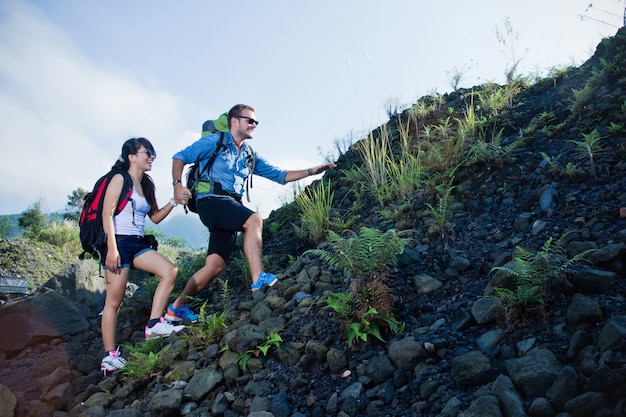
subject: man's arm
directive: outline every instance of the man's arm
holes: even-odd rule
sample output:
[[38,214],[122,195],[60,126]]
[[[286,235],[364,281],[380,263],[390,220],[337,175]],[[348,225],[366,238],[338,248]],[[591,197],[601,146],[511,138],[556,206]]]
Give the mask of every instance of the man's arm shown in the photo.
[[301,170],[293,170],[287,171],[285,178],[285,183],[296,181],[313,175],[317,175],[326,171],[332,169],[336,167],[336,163],[329,163],[310,168]]
[[189,190],[182,184],[182,179],[183,169],[185,165],[183,161],[179,159],[173,158],[172,161],[172,177],[174,186],[173,193],[173,197],[176,202],[180,204],[187,204],[188,199],[190,194]]

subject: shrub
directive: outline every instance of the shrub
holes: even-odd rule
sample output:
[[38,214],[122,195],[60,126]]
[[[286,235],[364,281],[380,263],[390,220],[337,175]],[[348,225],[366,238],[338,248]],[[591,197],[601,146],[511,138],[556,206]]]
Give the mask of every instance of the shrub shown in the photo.
[[40,231],[37,237],[38,241],[46,242],[58,247],[62,248],[65,252],[77,255],[83,251],[79,237],[79,229],[76,222],[68,220],[61,220],[55,219],[50,222],[47,227],[46,227]]
[[389,332],[396,334],[404,330],[404,324],[400,324],[395,318],[392,309],[394,298],[390,288],[387,284],[387,275],[372,274],[367,277],[358,277],[352,281],[348,292],[329,292],[325,300],[326,306],[334,310],[337,314],[341,325],[346,333],[348,346],[353,347],[354,343],[359,341],[368,342],[368,337],[372,336],[379,340],[384,342],[383,333]]
[[332,231],[327,232],[330,245],[330,249],[312,249],[305,252],[318,256],[332,267],[341,270],[346,276],[356,276],[361,275],[366,276],[375,271],[380,271],[391,265],[395,265],[398,256],[403,252],[408,239],[400,238],[394,230],[383,232],[375,228],[362,227],[357,235],[351,231],[345,232],[346,238]]
[[585,260],[595,249],[590,249],[577,254],[570,259],[567,255],[565,246],[567,233],[555,242],[552,237],[546,241],[538,252],[532,252],[520,246],[516,248],[513,268],[503,267],[494,267],[491,271],[505,271],[516,278],[516,289],[495,288],[494,293],[501,300],[504,307],[508,326],[513,327],[523,320],[533,320],[532,315],[538,312],[543,316],[543,304],[545,304],[549,288],[557,285],[564,277],[564,272],[577,262]]

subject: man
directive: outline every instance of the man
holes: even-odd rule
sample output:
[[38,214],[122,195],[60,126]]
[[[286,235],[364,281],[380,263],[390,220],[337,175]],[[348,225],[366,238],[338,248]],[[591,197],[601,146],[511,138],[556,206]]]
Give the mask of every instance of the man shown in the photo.
[[[194,296],[208,286],[211,281],[222,272],[235,245],[237,231],[244,231],[243,247],[249,266],[252,279],[251,291],[256,291],[264,285],[273,286],[277,280],[275,275],[262,271],[262,216],[245,207],[241,202],[246,178],[252,174],[247,163],[251,150],[244,141],[252,139],[258,123],[253,107],[239,103],[228,112],[228,122],[229,132],[225,133],[226,147],[215,159],[210,171],[201,178],[196,188],[197,210],[201,220],[210,232],[207,257],[204,266],[193,275],[187,283],[181,296],[169,305],[165,318],[170,321],[177,322],[187,319],[194,323],[198,317],[187,305],[187,299]],[[184,165],[200,161],[199,172],[203,172],[204,167],[220,140],[220,133],[214,133],[203,137],[191,145],[175,154],[173,158],[172,170],[174,190],[174,198],[177,203],[186,204],[192,193],[181,183]],[[333,163],[325,164],[302,170],[282,170],[275,167],[259,155],[255,154],[254,174],[282,184],[299,180],[311,175],[316,175],[337,166]]]

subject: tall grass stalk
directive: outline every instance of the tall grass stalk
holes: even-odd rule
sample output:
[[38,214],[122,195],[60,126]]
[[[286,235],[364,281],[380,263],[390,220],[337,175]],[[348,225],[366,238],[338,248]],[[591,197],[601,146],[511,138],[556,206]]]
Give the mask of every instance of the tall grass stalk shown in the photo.
[[415,198],[417,190],[422,188],[422,170],[420,164],[420,152],[417,157],[410,154],[405,154],[401,160],[394,164],[389,164],[388,171],[389,176],[395,179],[395,184],[393,184],[393,195],[396,200],[402,202],[409,203]]
[[301,213],[302,227],[296,229],[299,236],[308,236],[314,242],[320,242],[324,236],[326,230],[330,227],[331,223],[330,215],[334,194],[331,190],[330,184],[325,185],[322,180],[317,187],[309,186],[294,199]]
[[379,130],[380,136],[378,141],[371,134],[365,139],[357,144],[359,150],[362,156],[367,175],[366,174],[365,183],[366,187],[383,208],[385,203],[390,200],[391,196],[389,172],[388,165],[392,160],[392,156],[390,144],[387,132],[385,126]]

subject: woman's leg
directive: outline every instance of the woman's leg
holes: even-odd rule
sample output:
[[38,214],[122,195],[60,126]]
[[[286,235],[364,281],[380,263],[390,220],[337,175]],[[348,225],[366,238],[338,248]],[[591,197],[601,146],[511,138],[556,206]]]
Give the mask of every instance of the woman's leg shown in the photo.
[[102,313],[101,328],[104,350],[108,352],[116,349],[116,329],[118,313],[125,294],[126,285],[128,280],[129,268],[122,268],[119,274],[115,274],[105,269],[106,289],[106,295],[104,308]]
[[150,315],[150,319],[157,319],[163,316],[164,312],[167,307],[169,297],[174,287],[178,271],[177,267],[169,260],[155,250],[149,250],[134,258],[133,264],[136,268],[159,276],[160,280],[154,294]]

